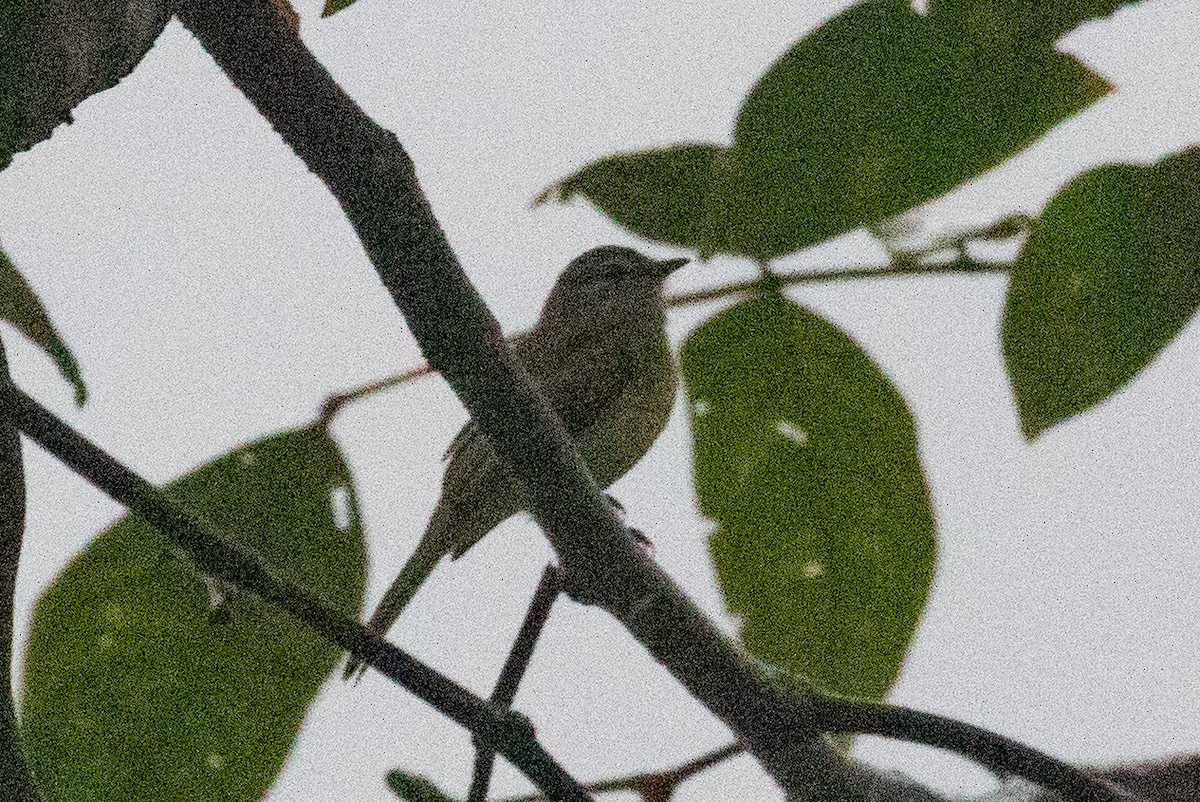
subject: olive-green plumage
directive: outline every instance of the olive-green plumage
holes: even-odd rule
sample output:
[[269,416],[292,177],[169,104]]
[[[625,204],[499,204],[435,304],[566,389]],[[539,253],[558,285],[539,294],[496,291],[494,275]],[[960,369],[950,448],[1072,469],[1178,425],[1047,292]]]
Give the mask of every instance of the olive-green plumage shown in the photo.
[[[574,259],[559,277],[533,329],[513,343],[513,354],[562,420],[595,480],[604,488],[626,473],[649,449],[666,424],[673,404],[677,383],[670,348],[664,332],[665,306],[662,294],[663,280],[687,259],[656,261],[626,247],[609,246],[594,249]],[[382,634],[388,630],[444,555],[460,556],[502,521],[525,509],[519,488],[498,460],[487,440],[470,421],[458,434],[448,450],[441,497],[415,551],[380,602],[366,626]],[[358,673],[361,662],[352,657],[344,673],[347,678]]]

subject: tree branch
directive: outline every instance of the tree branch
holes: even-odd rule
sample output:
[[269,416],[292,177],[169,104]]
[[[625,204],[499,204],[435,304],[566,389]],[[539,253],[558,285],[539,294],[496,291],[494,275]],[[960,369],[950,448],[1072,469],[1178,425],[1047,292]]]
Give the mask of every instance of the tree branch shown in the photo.
[[[26,498],[21,445],[17,428],[12,421],[7,397],[0,397],[0,798],[17,802],[40,802],[40,798],[26,762],[16,719],[12,687],[14,593],[24,532]],[[0,340],[0,388],[12,387],[4,346]]]
[[278,605],[340,647],[359,655],[370,665],[471,731],[477,739],[504,755],[538,787],[551,797],[580,801],[590,799],[586,791],[557,764],[536,741],[528,721],[518,714],[496,711],[491,705],[396,647],[297,584],[275,574],[255,553],[182,509],[149,483],[68,426],[11,383],[0,384],[0,409],[6,413],[0,421],[15,424],[24,433],[102,491],[146,520],[186,549],[204,573],[250,591]]
[[[1193,755],[1157,762],[1120,766],[1099,770],[1100,775],[1109,780],[1120,784],[1156,802],[1194,802],[1200,798],[1200,756]],[[1054,802],[1049,793],[1038,796],[1036,802]]]
[[[844,760],[822,739],[817,720],[819,697],[770,682],[756,665],[731,643],[633,542],[588,473],[558,419],[509,354],[496,321],[464,275],[418,183],[412,161],[394,136],[367,118],[333,80],[266,0],[181,0],[177,12],[223,70],[337,198],[433,370],[442,373],[497,452],[524,487],[529,506],[559,557],[565,591],[578,601],[602,606],[618,619],[684,687],[725,724],[786,791],[790,800],[820,802],[894,798],[932,798],[928,793]],[[1102,794],[1075,798],[1097,802],[1121,798]]]
[[[488,702],[497,710],[505,710],[510,707],[515,697],[519,684],[527,669],[534,649],[547,620],[552,606],[559,593],[560,581],[556,566],[548,565],[544,571],[519,631]],[[467,802],[482,802],[486,800],[492,772],[495,752],[485,744],[478,744],[471,785],[467,798]]]
[[1107,779],[1097,772],[1091,772],[1069,765],[1027,745],[980,727],[931,713],[891,705],[823,696],[817,716],[823,729],[828,732],[876,735],[942,748],[962,755],[997,773],[1009,773],[1051,789],[1066,799],[1090,800],[1116,802],[1137,800],[1138,796]]
[[826,799],[829,790],[852,787],[851,769],[812,729],[809,702],[775,692],[762,682],[752,665],[647,557],[636,549],[585,468],[561,424],[508,353],[499,326],[463,273],[419,186],[411,159],[395,138],[364,115],[265,0],[181,0],[176,13],[236,85],[337,198],[432,368],[443,374],[498,453],[525,487],[530,507],[559,557],[565,591],[580,602],[600,604],[617,617],[684,685],[730,728],[796,801]]

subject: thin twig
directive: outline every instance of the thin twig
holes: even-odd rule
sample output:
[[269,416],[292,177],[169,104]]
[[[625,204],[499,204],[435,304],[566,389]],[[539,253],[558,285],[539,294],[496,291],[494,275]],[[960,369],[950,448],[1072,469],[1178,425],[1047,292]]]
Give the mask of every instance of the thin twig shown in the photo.
[[[1011,267],[1010,263],[983,262],[963,256],[951,262],[936,264],[927,264],[903,258],[885,266],[863,266],[821,271],[810,271],[782,274],[767,272],[758,278],[730,283],[698,291],[671,295],[666,300],[668,307],[674,308],[722,299],[761,290],[766,280],[773,288],[854,279],[870,279],[907,276],[961,274],[997,274],[1007,272]],[[327,423],[349,403],[433,374],[432,369],[426,364],[331,397],[323,405],[320,420]]]
[[512,704],[520,682],[526,671],[534,649],[547,620],[552,606],[560,591],[561,580],[558,568],[549,564],[543,573],[520,629],[500,674],[489,700],[492,705],[505,708]]
[[[649,787],[660,788],[673,788],[687,779],[744,751],[743,747],[737,742],[733,742],[689,761],[676,767],[658,772],[638,773],[586,784],[585,789],[593,793],[603,793],[644,789]],[[542,802],[546,797],[535,794],[507,798],[502,802]]]
[[[772,274],[774,284],[781,287],[853,279],[870,279],[907,276],[940,275],[957,273],[976,274],[1006,273],[1012,266],[1008,263],[997,263],[983,262],[966,257],[960,257],[951,262],[928,264],[915,260],[903,259],[884,266],[863,266],[821,271],[812,271],[778,274]],[[667,299],[668,306],[672,308],[716,300],[758,290],[761,286],[762,278],[756,278],[689,293],[671,295]]]
[[[546,566],[517,636],[502,668],[496,684],[488,701],[496,710],[507,710],[512,704],[520,682],[525,673],[552,606],[560,591],[560,579],[558,570],[553,564]],[[495,751],[484,744],[478,743],[468,802],[482,802],[486,799],[494,762]]]
[[396,375],[374,382],[344,393],[331,396],[323,405],[320,421],[327,425],[341,410],[345,405],[355,400],[367,397],[388,389],[406,384],[416,379],[433,374],[432,369],[426,364]]
[[585,790],[552,759],[537,742],[527,721],[519,715],[494,710],[488,703],[384,640],[381,636],[325,603],[310,591],[274,573],[256,554],[195,517],[11,384],[0,385],[0,409],[6,409],[20,430],[81,476],[183,546],[204,573],[251,591],[278,605],[334,643],[362,657],[364,661],[471,731],[475,737],[499,751],[549,796],[575,800],[591,799]]

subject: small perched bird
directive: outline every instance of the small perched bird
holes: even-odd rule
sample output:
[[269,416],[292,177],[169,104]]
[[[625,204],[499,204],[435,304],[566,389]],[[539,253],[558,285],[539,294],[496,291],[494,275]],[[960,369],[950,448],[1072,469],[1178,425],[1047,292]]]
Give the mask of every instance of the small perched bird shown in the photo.
[[[561,274],[544,305],[535,327],[512,344],[512,353],[561,419],[597,483],[605,488],[621,477],[647,452],[668,421],[677,385],[671,350],[664,331],[665,307],[662,290],[665,277],[689,261],[685,259],[653,260],[628,247],[608,246],[592,249],[573,260]],[[456,559],[501,522],[526,508],[519,487],[473,422],[468,422],[449,445],[441,496],[417,548],[378,605],[366,626],[385,634],[446,553]],[[352,656],[345,671],[346,679],[358,673],[362,661]]]

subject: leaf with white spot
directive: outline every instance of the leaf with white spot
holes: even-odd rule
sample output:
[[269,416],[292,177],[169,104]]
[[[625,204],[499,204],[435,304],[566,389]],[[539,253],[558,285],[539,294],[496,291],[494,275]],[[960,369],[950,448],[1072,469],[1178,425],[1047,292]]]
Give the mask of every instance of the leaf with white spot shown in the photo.
[[[891,383],[860,347],[833,325],[775,294],[737,305],[709,321],[687,339],[681,360],[692,406],[696,488],[702,511],[720,525],[709,544],[727,605],[742,618],[742,641],[758,658],[787,670],[805,675],[831,691],[879,699],[893,683],[925,605],[935,563],[934,519],[920,464],[912,415]],[[702,398],[707,414],[695,414]]]
[[790,421],[786,420],[778,420],[775,425],[775,430],[782,436],[799,446],[807,445],[808,441],[808,433]]
[[[207,583],[173,543],[136,516],[127,516],[102,533],[63,572],[36,605],[25,665],[22,724],[25,744],[35,774],[56,801],[261,799],[282,766],[308,706],[342,655],[339,650],[276,606],[218,582]],[[335,444],[321,427],[284,432],[237,449],[170,484],[166,491],[177,501],[257,551],[278,572],[312,590],[337,609],[357,616],[365,585],[365,550],[351,478]]]
[[1107,165],[1082,174],[1054,197],[1036,222],[1013,270],[1002,322],[1002,339],[1006,366],[1015,394],[1023,433],[1031,440],[1050,427],[1097,404],[1126,385],[1182,328],[1200,304],[1200,149],[1191,149],[1152,165]]

